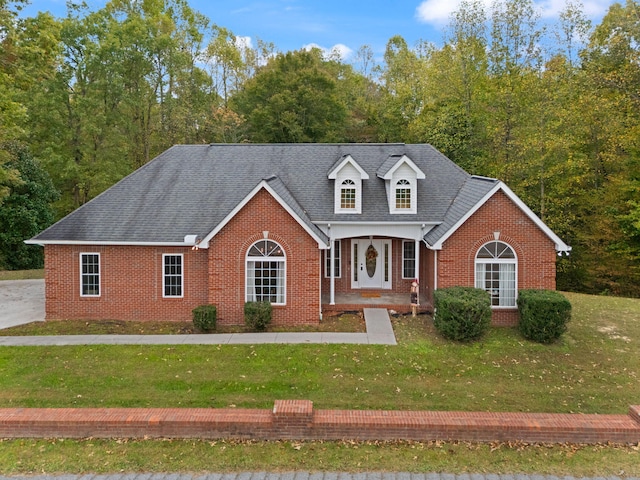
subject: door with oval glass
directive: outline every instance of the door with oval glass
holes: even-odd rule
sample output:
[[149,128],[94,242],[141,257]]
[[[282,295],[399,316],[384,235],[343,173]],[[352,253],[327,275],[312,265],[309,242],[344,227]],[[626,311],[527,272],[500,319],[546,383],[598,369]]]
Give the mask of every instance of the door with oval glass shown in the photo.
[[390,288],[390,256],[391,242],[383,239],[357,239],[352,242],[353,251],[352,256],[354,263],[352,271],[352,288]]

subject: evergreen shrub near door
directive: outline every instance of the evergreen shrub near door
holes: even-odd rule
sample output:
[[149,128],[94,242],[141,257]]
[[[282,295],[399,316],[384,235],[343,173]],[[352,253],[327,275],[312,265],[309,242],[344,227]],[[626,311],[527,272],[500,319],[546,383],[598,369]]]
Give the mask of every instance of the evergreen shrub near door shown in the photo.
[[518,328],[522,335],[530,340],[546,344],[556,341],[567,329],[567,324],[571,318],[571,303],[561,294],[555,291],[545,290],[521,290],[517,302],[520,317]]
[[215,305],[202,305],[192,310],[193,319],[193,323],[196,328],[201,331],[206,332],[213,331],[216,329],[217,315],[217,310]]
[[272,318],[272,307],[270,302],[246,302],[244,308],[244,313],[245,323],[251,330],[258,331],[265,331]]
[[488,292],[483,290],[470,287],[451,287],[434,291],[434,327],[446,338],[457,341],[466,342],[480,338],[487,330],[491,321],[491,300]]

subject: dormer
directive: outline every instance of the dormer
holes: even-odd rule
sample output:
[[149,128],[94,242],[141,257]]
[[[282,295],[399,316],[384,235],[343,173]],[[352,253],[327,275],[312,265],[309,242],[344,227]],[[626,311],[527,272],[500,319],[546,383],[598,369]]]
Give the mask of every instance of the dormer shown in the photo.
[[388,198],[389,210],[391,214],[413,214],[417,213],[417,180],[426,178],[424,173],[407,155],[393,155],[388,158],[380,168],[376,172],[378,177],[385,180],[385,185]]
[[368,180],[369,176],[350,155],[345,155],[338,160],[328,173],[328,179],[335,180],[334,187],[334,211],[337,215],[339,213],[357,214],[361,213],[362,205],[362,180]]

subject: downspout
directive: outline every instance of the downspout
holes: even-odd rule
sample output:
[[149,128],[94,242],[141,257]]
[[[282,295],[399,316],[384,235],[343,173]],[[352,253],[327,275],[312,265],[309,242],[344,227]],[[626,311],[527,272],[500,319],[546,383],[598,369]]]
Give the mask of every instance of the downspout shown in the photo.
[[331,226],[332,225],[328,224],[329,236],[329,246],[330,254],[329,252],[330,262],[329,268],[330,272],[330,305],[335,305],[335,241],[331,233]]
[[415,262],[416,266],[415,271],[415,278],[418,282],[419,285],[420,283],[420,240],[415,240],[415,250],[416,254],[415,255],[416,257]]
[[318,252],[320,257],[318,262],[319,270],[318,278],[319,284],[319,319],[321,322],[323,318],[322,297],[322,281],[323,279],[322,270],[323,254],[321,249],[320,248]]
[[438,286],[438,250],[433,250],[434,252],[434,276],[433,291],[437,290]]
[[329,266],[330,272],[330,305],[335,305],[335,240],[331,237],[330,252],[330,268]]

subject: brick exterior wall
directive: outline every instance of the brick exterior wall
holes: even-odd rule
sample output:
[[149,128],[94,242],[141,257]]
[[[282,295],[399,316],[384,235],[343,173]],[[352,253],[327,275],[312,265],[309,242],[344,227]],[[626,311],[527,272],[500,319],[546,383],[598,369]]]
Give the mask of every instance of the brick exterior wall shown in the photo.
[[[195,251],[188,247],[92,246],[45,245],[46,319],[98,319],[191,321],[193,307],[209,303],[216,305],[218,310],[218,321],[220,325],[244,324],[245,282],[245,254],[253,243],[263,238],[263,232],[268,231],[268,238],[277,242],[283,247],[286,257],[286,306],[273,306],[273,324],[278,325],[317,324],[320,318],[320,302],[319,261],[321,253],[316,243],[309,235],[277,202],[266,190],[261,190],[221,231],[210,243],[210,248]],[[184,254],[184,298],[163,298],[163,254],[179,254]],[[101,293],[99,297],[80,297],[80,253],[100,253],[100,269]]]
[[[179,247],[104,246],[45,245],[45,284],[46,320],[79,319],[94,320],[98,319],[137,320],[190,321],[192,309],[207,302],[207,251],[193,251],[189,248]],[[100,297],[80,297],[80,253],[100,253]],[[183,298],[163,298],[163,254],[183,254]]]
[[628,415],[461,412],[341,410],[314,410],[312,402],[307,400],[278,400],[272,409],[206,409],[82,408],[50,409],[8,408],[0,409],[0,437],[5,438],[177,438],[292,440],[324,440],[389,441],[398,440],[431,441],[436,440],[451,441],[606,444],[613,443],[634,445],[640,442],[639,406],[630,406]]
[[[495,239],[494,232],[500,232],[499,239],[512,247],[517,257],[517,289],[555,289],[556,254],[554,244],[502,191],[495,194],[481,207],[448,239],[444,242],[442,250],[438,252],[438,289],[453,286],[475,286],[475,256],[482,245]],[[494,309],[492,319],[494,325],[515,325],[519,319],[517,309]]]
[[218,321],[221,325],[244,324],[245,283],[245,270],[246,254],[253,243],[264,238],[263,232],[268,232],[268,238],[283,246],[286,258],[286,306],[273,306],[273,325],[286,325],[317,324],[320,320],[320,274],[321,252],[316,242],[295,220],[264,188],[256,194],[243,209],[234,216],[229,222],[212,240],[209,247],[209,286],[208,301],[218,307]]
[[[324,256],[317,243],[264,188],[247,203],[211,241],[208,249],[193,250],[187,247],[91,246],[45,245],[46,319],[97,319],[190,321],[192,308],[209,303],[217,306],[219,325],[242,325],[244,320],[246,254],[253,243],[266,237],[282,245],[286,259],[286,306],[273,306],[273,324],[283,326],[319,323],[321,307],[321,291],[326,294],[330,289],[329,279],[325,277]],[[483,244],[494,239],[494,232],[500,232],[500,240],[510,244],[517,256],[518,288],[555,289],[555,253],[553,243],[504,193],[498,192],[446,241],[437,255],[438,289],[457,285],[474,286],[475,254]],[[184,298],[162,298],[163,265],[162,254],[179,254],[184,258]],[[101,296],[96,298],[80,296],[80,253],[100,253],[101,275]],[[422,310],[431,310],[434,281],[434,253],[420,242],[420,291],[428,303],[421,305]],[[394,238],[392,242],[392,289],[388,292],[408,295],[412,279],[402,279],[402,239]],[[336,293],[351,293],[352,239],[342,239],[341,244],[341,277],[335,280]],[[492,320],[494,325],[514,325],[518,318],[517,309],[494,309]]]

